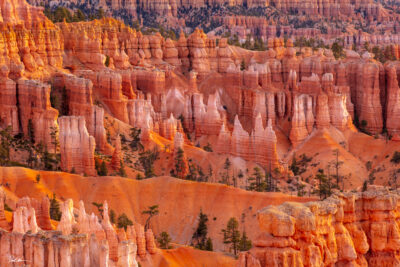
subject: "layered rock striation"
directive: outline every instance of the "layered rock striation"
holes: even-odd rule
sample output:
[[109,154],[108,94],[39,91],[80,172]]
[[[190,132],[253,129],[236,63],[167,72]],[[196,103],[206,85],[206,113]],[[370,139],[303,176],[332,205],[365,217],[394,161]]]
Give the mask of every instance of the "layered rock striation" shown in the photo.
[[324,201],[307,203],[303,204],[288,202],[278,206],[268,206],[257,213],[260,229],[260,236],[253,242],[254,246],[251,250],[240,255],[238,266],[314,266],[337,265],[370,266],[395,266],[399,264],[398,253],[400,249],[398,242],[399,230],[397,224],[397,211],[399,196],[397,191],[391,192],[382,187],[370,186],[367,191],[355,193],[336,193]]
[[[83,202],[79,202],[79,208],[75,209],[72,200],[68,200],[61,204],[62,214],[61,220],[57,227],[57,231],[52,230],[49,215],[49,202],[47,198],[40,201],[26,197],[19,200],[16,209],[13,213],[13,225],[1,223],[0,235],[2,252],[0,256],[0,265],[5,266],[10,266],[10,262],[17,261],[29,262],[35,266],[111,266],[138,267],[137,257],[145,258],[149,255],[159,253],[154,241],[154,236],[150,228],[144,234],[143,227],[137,223],[133,226],[128,226],[126,230],[123,228],[116,230],[109,220],[107,202],[104,203],[104,213],[102,221],[95,215],[86,213]],[[0,205],[0,218],[4,218],[4,198]]]

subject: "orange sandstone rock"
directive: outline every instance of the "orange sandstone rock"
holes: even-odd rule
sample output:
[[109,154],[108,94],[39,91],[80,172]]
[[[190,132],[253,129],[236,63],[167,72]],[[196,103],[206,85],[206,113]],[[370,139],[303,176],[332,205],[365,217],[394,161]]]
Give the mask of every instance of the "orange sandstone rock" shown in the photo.
[[67,116],[59,118],[60,130],[59,134],[61,159],[61,169],[70,171],[73,170],[78,173],[85,173],[88,175],[96,175],[94,160],[95,140],[91,135],[90,137],[86,127],[84,117]]

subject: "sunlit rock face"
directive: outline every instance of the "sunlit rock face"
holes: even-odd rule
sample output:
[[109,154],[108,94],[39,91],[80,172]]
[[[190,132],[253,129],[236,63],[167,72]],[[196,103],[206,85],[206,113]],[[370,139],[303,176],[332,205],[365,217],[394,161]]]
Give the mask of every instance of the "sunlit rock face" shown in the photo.
[[[159,253],[152,230],[150,228],[144,233],[143,226],[137,223],[133,226],[116,230],[109,220],[107,202],[103,203],[104,211],[103,218],[100,222],[96,215],[86,213],[84,203],[80,200],[79,207],[75,209],[73,201],[69,199],[62,203],[60,208],[62,213],[61,219],[57,227],[57,231],[53,231],[49,216],[49,199],[38,200],[25,197],[17,201],[17,208],[12,214],[12,225],[4,223],[4,219],[0,219],[1,225],[0,233],[2,249],[0,255],[0,263],[5,266],[9,266],[9,262],[13,260],[29,261],[36,266],[55,266],[59,264],[67,266],[107,266],[112,265],[128,267],[138,267],[137,258]],[[4,199],[2,196],[0,207],[0,218],[4,218]]]
[[288,202],[278,206],[269,206],[259,211],[258,216],[260,235],[254,242],[254,247],[248,252],[240,254],[238,266],[319,266],[333,264],[351,264],[357,266],[376,266],[380,264],[393,266],[399,263],[397,253],[400,248],[397,243],[399,232],[396,221],[398,217],[388,215],[397,213],[397,204],[399,196],[397,191],[391,193],[383,187],[371,186],[366,192],[352,193],[337,193],[323,201],[307,203],[303,204]]
[[60,132],[59,133],[61,160],[61,170],[70,171],[72,170],[78,173],[90,175],[95,175],[94,151],[96,145],[94,137],[88,134],[84,117],[70,116],[59,117]]

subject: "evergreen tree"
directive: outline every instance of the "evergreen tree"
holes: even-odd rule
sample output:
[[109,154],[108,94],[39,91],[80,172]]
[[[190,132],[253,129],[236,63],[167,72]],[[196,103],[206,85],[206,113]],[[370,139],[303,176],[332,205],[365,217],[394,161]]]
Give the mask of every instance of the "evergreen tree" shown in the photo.
[[107,54],[106,56],[105,65],[107,67],[109,67],[110,63],[110,58]]
[[11,133],[11,128],[9,125],[8,127],[2,130],[0,130],[0,165],[4,166],[10,163],[10,150],[14,145],[14,138]]
[[143,211],[142,214],[148,214],[148,217],[145,224],[145,231],[149,228],[150,224],[150,222],[151,218],[159,214],[158,205],[148,206],[148,210]]
[[103,211],[104,211],[103,207],[103,203],[93,202],[92,201],[92,205],[93,205],[97,208],[98,212],[101,217],[102,219],[103,217]]
[[118,217],[117,222],[117,227],[120,228],[124,228],[126,232],[127,229],[127,226],[129,226],[133,225],[133,223],[128,217],[125,213],[123,213]]
[[229,171],[231,166],[231,162],[230,162],[229,158],[226,158],[225,162],[224,163],[224,168],[226,172],[223,176],[222,174],[222,183],[227,184],[228,186],[229,182]]
[[54,198],[50,199],[50,217],[51,219],[56,221],[60,221],[62,213],[61,214],[59,202],[57,201],[55,193],[53,193],[53,197]]
[[203,250],[206,250],[208,229],[207,224],[208,220],[208,216],[201,211],[203,210],[200,210],[199,217],[198,215],[199,220],[197,228],[195,231],[192,236],[192,245],[196,248]]
[[240,70],[243,71],[247,68],[246,67],[244,59],[242,59],[240,67]]
[[82,11],[83,10],[77,9],[74,14],[73,20],[74,22],[85,21],[86,19],[86,17]]
[[99,167],[99,169],[97,171],[98,175],[101,176],[106,176],[108,175],[108,171],[107,166],[105,161],[103,160]]
[[159,152],[156,148],[153,150],[148,150],[140,153],[139,156],[139,161],[144,170],[146,178],[149,178],[155,176],[154,167],[154,162],[159,159]]
[[142,133],[142,129],[133,127],[135,128],[131,128],[131,131],[129,135],[131,138],[132,139],[129,145],[133,151],[137,151],[138,150],[142,151],[144,147],[140,140],[140,134]]
[[157,239],[158,243],[159,243],[159,247],[162,249],[169,249],[173,247],[169,244],[171,241],[171,239],[168,233],[164,231],[160,235]]
[[206,251],[213,251],[213,243],[211,238],[209,237],[208,236],[205,248]]
[[255,167],[254,170],[253,176],[249,177],[248,180],[250,181],[249,190],[254,191],[261,192],[265,191],[267,186],[265,182],[264,180],[263,182],[263,176],[260,169],[257,167]]
[[116,223],[116,214],[114,210],[112,209],[110,209],[109,214],[109,218],[111,223],[114,224]]
[[247,250],[251,249],[252,245],[251,239],[250,241],[247,236],[245,230],[244,232],[243,230],[242,235],[240,239],[238,248],[240,252],[241,251],[249,251]]
[[55,167],[56,171],[58,169],[58,165],[60,161],[60,159],[58,155],[57,154],[57,150],[59,146],[59,137],[58,139],[59,134],[59,130],[57,126],[54,126],[50,127],[51,132],[50,133],[51,138],[51,142],[54,147],[54,154],[53,152]]
[[239,228],[239,224],[236,218],[232,217],[228,221],[226,229],[223,229],[222,231],[224,238],[223,236],[223,241],[225,244],[229,244],[230,251],[234,250],[233,251],[236,256],[239,249],[240,237],[240,233],[238,229]]
[[210,143],[207,143],[207,145],[203,147],[204,150],[208,152],[213,152],[213,151],[212,147]]
[[331,191],[331,185],[329,180],[324,173],[324,172],[321,168],[316,175],[315,178],[315,179],[319,181],[318,187],[317,191],[321,199],[324,199],[330,196],[332,192]]
[[340,42],[336,41],[332,44],[331,49],[335,58],[337,59],[343,56],[344,54],[343,50],[343,46],[338,43]]
[[56,161],[50,153],[49,153],[46,148],[42,154],[42,160],[44,167],[45,170],[53,170],[53,163],[56,163]]
[[176,154],[175,159],[175,169],[173,170],[171,170],[171,175],[175,177],[181,178],[185,178],[183,176],[185,168],[184,155],[184,151],[180,148],[179,148]]
[[125,170],[124,164],[122,160],[120,160],[120,167],[118,173],[119,176],[123,177],[127,177],[127,174]]

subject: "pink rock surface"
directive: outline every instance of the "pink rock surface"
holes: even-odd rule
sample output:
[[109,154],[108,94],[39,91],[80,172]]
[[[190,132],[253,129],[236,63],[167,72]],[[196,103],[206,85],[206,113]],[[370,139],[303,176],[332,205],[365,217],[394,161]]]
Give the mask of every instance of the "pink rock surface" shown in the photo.
[[94,160],[95,141],[93,137],[88,134],[85,123],[84,117],[68,116],[63,117],[59,118],[60,129],[59,138],[60,142],[61,164],[61,169],[68,171],[74,170],[78,173],[85,173],[88,175],[96,175]]

